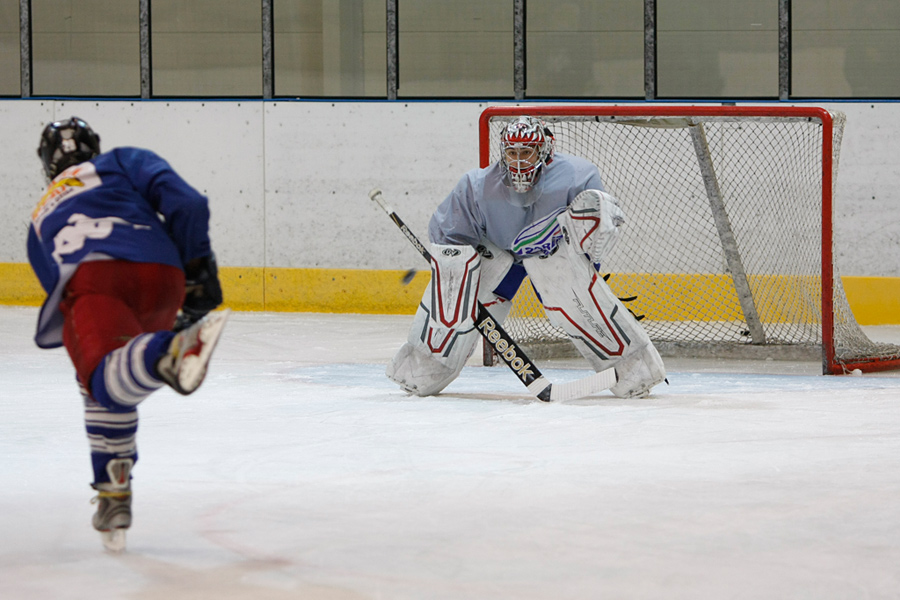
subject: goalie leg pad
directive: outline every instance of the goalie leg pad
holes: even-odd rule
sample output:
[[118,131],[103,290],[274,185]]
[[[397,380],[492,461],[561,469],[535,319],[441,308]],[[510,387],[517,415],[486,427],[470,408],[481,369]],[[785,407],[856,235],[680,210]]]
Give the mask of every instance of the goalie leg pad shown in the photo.
[[414,395],[426,396],[438,393],[457,377],[474,350],[479,334],[474,328],[481,271],[481,257],[472,247],[465,246],[431,244],[432,278],[426,289],[412,324],[407,341],[390,362],[386,371],[387,377]]
[[618,382],[611,390],[619,397],[635,397],[647,395],[652,387],[664,381],[666,376],[663,363],[649,337],[634,317],[611,291],[567,228],[563,225],[564,237],[555,253],[545,258],[530,258],[523,263],[552,323],[566,332],[577,349],[597,372],[613,367],[617,368]]

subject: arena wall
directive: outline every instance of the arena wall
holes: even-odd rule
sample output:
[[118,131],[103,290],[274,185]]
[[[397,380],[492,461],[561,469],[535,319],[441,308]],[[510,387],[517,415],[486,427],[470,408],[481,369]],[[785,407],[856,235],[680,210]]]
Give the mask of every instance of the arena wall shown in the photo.
[[[103,148],[128,145],[152,149],[167,159],[189,182],[211,199],[211,238],[221,266],[227,305],[240,310],[266,310],[408,314],[414,310],[429,275],[420,272],[408,286],[400,282],[405,271],[425,265],[387,217],[368,199],[368,191],[377,186],[412,229],[424,237],[430,214],[465,171],[478,166],[478,118],[486,102],[437,102],[17,100],[0,101],[5,142],[0,148],[4,174],[2,190],[3,218],[0,222],[0,304],[37,305],[44,296],[28,267],[25,244],[29,216],[45,185],[36,152],[40,130],[49,121],[76,115],[88,121],[100,135]],[[895,157],[900,131],[900,103],[816,103],[848,114],[837,187],[835,217],[836,261],[858,320],[863,324],[900,323],[900,164]]]

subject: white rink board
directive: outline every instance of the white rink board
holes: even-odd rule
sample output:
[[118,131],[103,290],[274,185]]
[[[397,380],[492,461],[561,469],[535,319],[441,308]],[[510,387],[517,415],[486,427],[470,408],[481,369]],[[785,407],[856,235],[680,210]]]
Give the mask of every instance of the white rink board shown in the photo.
[[53,102],[0,101],[0,119],[4,140],[0,145],[0,174],[0,238],[0,262],[26,262],[26,237],[31,214],[43,191],[45,183],[41,164],[36,153],[42,129],[47,122],[53,118]]
[[[194,187],[210,198],[212,215],[211,230],[212,244],[222,265],[263,266],[264,220],[262,106],[258,102],[60,101],[51,104],[50,119],[64,119],[74,115],[85,119],[101,137],[101,148],[105,150],[121,146],[135,146],[149,149],[161,155]],[[36,172],[25,218],[40,196],[44,181],[35,151],[43,124],[38,123],[20,140],[26,159],[20,168]],[[0,261],[21,262],[26,261],[24,236],[19,237],[19,247],[8,247],[16,241],[3,236],[8,241],[0,245]],[[17,105],[27,106],[36,103],[17,101]],[[1,109],[13,103],[0,103]]]
[[[0,262],[26,262],[25,239],[29,213],[43,191],[44,182],[35,152],[42,126],[49,120],[76,115],[86,119],[99,132],[104,149],[126,144],[147,147],[163,155],[189,182],[210,197],[212,210],[212,239],[222,266],[317,268],[402,269],[421,266],[419,258],[389,220],[368,201],[368,190],[377,186],[411,228],[423,238],[430,213],[465,171],[478,165],[477,119],[487,103],[471,102],[136,101],[0,100],[5,137],[0,153],[4,168],[2,200],[4,219],[0,220]],[[842,275],[900,277],[900,211],[896,210],[895,190],[900,188],[900,167],[894,158],[900,133],[900,105],[893,103],[814,103],[847,114],[835,210],[836,260]]]
[[424,240],[430,215],[464,172],[478,166],[478,118],[486,105],[473,103],[305,103],[275,102],[266,105],[266,209],[267,223],[266,256],[271,266],[292,267],[383,269],[422,267],[422,259],[383,212],[369,199],[368,192],[377,186],[409,226]]

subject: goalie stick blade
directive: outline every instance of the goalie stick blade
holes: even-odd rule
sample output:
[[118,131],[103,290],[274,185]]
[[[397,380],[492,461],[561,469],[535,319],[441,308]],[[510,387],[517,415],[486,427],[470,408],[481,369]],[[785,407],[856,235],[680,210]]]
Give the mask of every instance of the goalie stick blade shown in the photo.
[[614,368],[610,368],[581,379],[569,382],[552,384],[550,391],[550,401],[562,402],[581,398],[610,389],[617,383],[618,378]]
[[551,393],[553,384],[545,379],[543,376],[539,376],[530,383],[526,385],[527,389],[539,399],[545,402],[551,402]]

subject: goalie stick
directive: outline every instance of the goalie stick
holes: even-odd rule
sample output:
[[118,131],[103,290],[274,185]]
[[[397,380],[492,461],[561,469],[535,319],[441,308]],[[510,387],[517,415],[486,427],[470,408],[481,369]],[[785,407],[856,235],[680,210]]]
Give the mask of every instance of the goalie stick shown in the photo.
[[[553,383],[547,380],[515,341],[492,316],[479,300],[477,302],[477,312],[475,320],[475,327],[529,391],[539,399],[546,402],[578,399],[610,388],[617,383],[617,375],[613,367],[578,380],[562,383]],[[432,260],[430,252],[390,206],[386,203],[380,189],[372,189],[368,196],[383,209],[415,248],[430,264]]]

